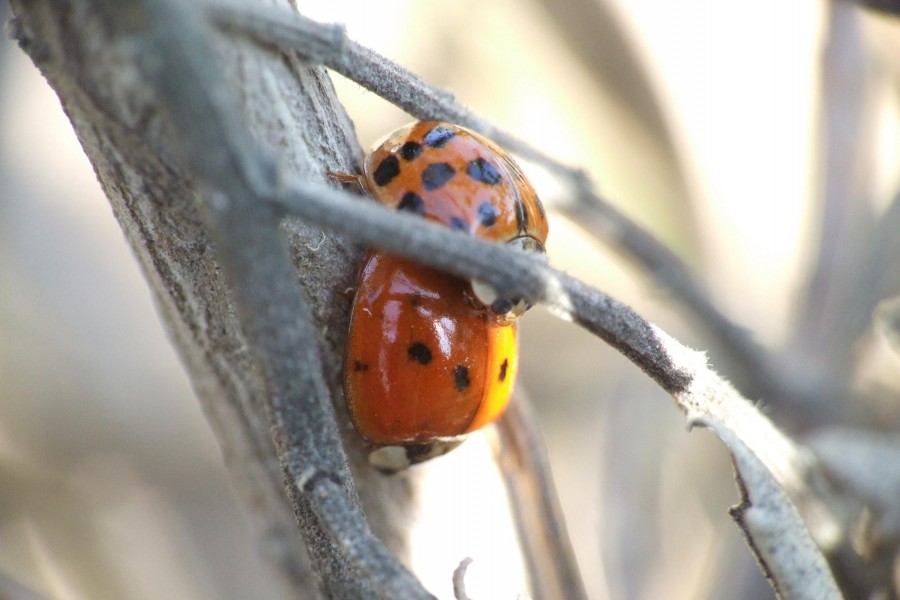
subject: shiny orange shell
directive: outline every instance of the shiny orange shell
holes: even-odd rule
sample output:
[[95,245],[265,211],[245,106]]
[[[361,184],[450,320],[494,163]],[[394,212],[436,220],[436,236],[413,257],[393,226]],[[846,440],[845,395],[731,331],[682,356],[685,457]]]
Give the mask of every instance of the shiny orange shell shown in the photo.
[[365,172],[367,187],[382,204],[423,215],[427,218],[490,240],[506,242],[518,237],[530,237],[544,245],[548,231],[548,225],[544,209],[536,193],[512,158],[489,140],[463,127],[438,121],[420,121],[399,129],[374,148],[366,159]]
[[517,368],[517,340],[515,323],[500,325],[469,299],[467,282],[401,258],[372,251],[366,258],[359,278],[345,359],[345,392],[351,417],[358,431],[376,446],[426,444],[436,439],[462,435],[497,419],[508,403]]

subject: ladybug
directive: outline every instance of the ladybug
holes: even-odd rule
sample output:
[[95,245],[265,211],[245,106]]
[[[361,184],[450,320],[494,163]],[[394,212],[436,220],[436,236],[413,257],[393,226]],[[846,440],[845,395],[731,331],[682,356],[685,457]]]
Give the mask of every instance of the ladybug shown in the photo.
[[[387,253],[371,250],[363,261],[352,311],[344,368],[344,387],[350,416],[358,432],[375,447],[369,456],[371,464],[388,473],[445,453],[463,441],[465,435],[499,418],[509,401],[517,369],[516,318],[528,307],[521,299],[500,297],[486,283],[471,282]],[[487,139],[458,125],[424,120],[399,129],[374,148],[366,158],[364,186],[380,203],[482,238],[511,244],[524,250],[542,252],[548,229],[546,214],[535,191],[511,157]]]

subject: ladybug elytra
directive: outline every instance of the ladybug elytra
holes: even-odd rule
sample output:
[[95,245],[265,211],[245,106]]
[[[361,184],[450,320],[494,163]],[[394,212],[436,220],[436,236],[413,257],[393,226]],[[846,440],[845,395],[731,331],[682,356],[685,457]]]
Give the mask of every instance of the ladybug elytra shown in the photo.
[[[380,251],[370,251],[363,262],[353,306],[344,367],[344,386],[350,415],[357,430],[376,448],[370,455],[371,464],[389,473],[448,451],[460,443],[465,434],[485,426],[502,414],[509,400],[517,368],[516,318],[528,307],[518,299],[498,297],[488,285],[465,280]],[[541,201],[512,158],[490,141],[462,127],[443,122],[422,121],[397,130],[372,150],[365,161],[365,187],[381,203],[483,238],[542,253],[549,227]]]

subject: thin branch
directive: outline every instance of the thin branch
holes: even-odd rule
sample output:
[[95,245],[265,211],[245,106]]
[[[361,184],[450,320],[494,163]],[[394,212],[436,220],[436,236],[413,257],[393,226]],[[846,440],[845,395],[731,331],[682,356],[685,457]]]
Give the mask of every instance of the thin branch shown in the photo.
[[[794,339],[796,349],[814,357],[838,390],[845,389],[853,368],[852,356],[855,341],[868,325],[873,303],[869,297],[871,286],[866,284],[873,267],[869,253],[875,229],[874,213],[869,203],[873,166],[872,153],[875,146],[871,102],[871,78],[866,66],[861,16],[855,5],[844,2],[826,3],[827,37],[821,61],[823,105],[821,111],[822,178],[819,210],[821,214],[814,268],[805,290]],[[815,405],[822,409],[843,410],[847,403],[843,395],[829,399],[834,406],[824,406],[821,400]]]
[[[672,290],[697,319],[717,340],[733,362],[742,365],[742,371],[739,375],[741,388],[750,396],[770,399],[783,397],[786,393],[795,397],[806,395],[800,382],[790,381],[790,375],[779,370],[769,352],[754,340],[748,331],[733,322],[719,310],[687,267],[671,254],[657,238],[630,220],[609,204],[585,201],[561,207],[561,212],[571,218],[574,223],[593,235],[601,231],[609,244],[616,248],[627,248],[629,258],[645,269],[654,281]],[[617,229],[608,230],[610,221],[621,224]]]
[[340,26],[319,23],[295,13],[258,8],[251,11],[225,3],[215,2],[209,5],[209,15],[221,26],[248,34],[264,43],[295,51],[311,62],[323,64],[394,104],[414,117],[455,122],[481,132],[505,147],[553,172],[571,187],[574,206],[565,206],[562,210],[592,223],[591,232],[601,237],[611,246],[650,272],[657,282],[667,287],[705,325],[737,363],[747,365],[752,375],[744,381],[752,395],[778,399],[811,394],[803,384],[786,377],[775,367],[778,363],[740,327],[721,313],[696,281],[689,268],[651,234],[631,220],[595,191],[590,179],[582,170],[573,168],[495,127],[486,120],[456,103],[451,93],[435,87],[379,54],[348,39]]
[[454,571],[452,580],[453,582],[454,598],[457,600],[471,600],[466,593],[465,576],[468,568],[474,560],[469,557],[465,557]]
[[[702,356],[682,346],[624,305],[601,292],[548,267],[536,258],[426,222],[412,215],[394,213],[380,206],[361,203],[344,193],[300,182],[284,181],[274,202],[288,213],[376,247],[461,276],[489,282],[503,294],[518,295],[544,303],[559,316],[575,321],[619,350],[673,396],[691,422],[715,426],[724,440],[734,439],[750,448],[756,457],[802,508],[824,520],[816,525],[823,528],[836,525],[816,494],[824,492],[806,485],[810,470],[814,470],[795,446],[728,384],[708,369]],[[766,546],[776,543],[768,536],[777,529],[744,532],[757,545]],[[804,527],[791,529],[799,547],[816,549]],[[837,589],[826,567],[820,575],[825,589]],[[784,569],[791,571],[791,565],[773,565],[769,571]],[[821,556],[817,554],[810,560],[822,563]],[[794,511],[788,502],[785,513]]]
[[[542,302],[559,317],[576,322],[618,350],[674,397],[677,405],[685,412],[689,423],[713,427],[725,443],[736,439],[740,446],[730,447],[736,453],[745,445],[784,490],[803,515],[814,534],[842,529],[825,502],[831,497],[814,460],[780,432],[760,411],[707,366],[704,354],[686,348],[625,305],[602,292],[544,264],[540,259],[508,247],[465,235],[406,213],[391,211],[382,206],[363,202],[346,193],[317,185],[284,181],[273,203],[287,213],[381,249],[460,276],[488,282],[502,293]],[[745,528],[744,534],[761,546],[777,543],[767,536],[780,532],[778,527],[755,531]],[[815,548],[814,542],[805,538],[793,540],[797,548]],[[791,527],[792,535],[809,536],[805,528]],[[793,568],[785,565],[772,565],[769,571]],[[830,590],[835,584],[830,579],[821,584]],[[787,505],[781,515],[796,510]],[[799,574],[782,574],[793,579]]]
[[527,551],[523,552],[528,564],[529,583],[533,598],[565,598],[569,600],[579,600],[589,598],[584,587],[556,494],[539,425],[525,394],[517,394],[504,415],[497,423],[496,428],[500,441],[496,456],[504,477],[520,538]]
[[843,598],[824,557],[807,531],[803,521],[784,490],[750,448],[728,431],[724,431],[716,424],[704,423],[715,431],[731,449],[742,502],[730,510],[731,514],[747,537],[748,542],[764,574],[770,582],[778,597],[794,600],[837,600]]
[[270,200],[285,213],[354,239],[359,242],[414,259],[418,262],[467,278],[478,278],[491,284],[501,293],[543,302],[560,316],[578,322],[614,346],[644,370],[668,391],[682,390],[690,381],[660,351],[653,327],[627,306],[569,276],[548,267],[542,259],[510,248],[448,229],[410,214],[396,213],[382,206],[359,201],[355,196],[319,185],[296,181],[283,181],[279,186],[279,194]]

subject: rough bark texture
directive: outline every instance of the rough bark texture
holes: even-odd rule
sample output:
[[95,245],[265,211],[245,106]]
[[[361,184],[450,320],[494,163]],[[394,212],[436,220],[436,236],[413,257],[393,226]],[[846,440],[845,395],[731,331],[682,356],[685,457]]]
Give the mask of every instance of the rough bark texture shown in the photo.
[[[153,90],[132,71],[132,57],[140,38],[115,30],[93,3],[73,3],[63,10],[54,2],[16,3],[12,32],[57,93],[147,279],[170,336],[188,370],[196,392],[219,440],[226,462],[265,539],[264,549],[292,590],[311,589],[309,565],[284,488],[282,474],[263,407],[264,386],[250,356],[208,238],[196,209],[197,188],[175,160],[174,137],[159,113]],[[326,181],[326,170],[355,171],[360,155],[351,122],[336,100],[330,81],[323,69],[307,67],[295,59],[249,43],[235,44],[221,38],[217,43],[218,63],[239,101],[246,127],[257,136],[256,143],[279,154],[283,170],[307,181]],[[285,225],[297,272],[321,335],[326,375],[333,397],[341,398],[340,370],[343,340],[359,249],[344,240],[294,222]],[[357,471],[362,503],[377,534],[395,551],[402,553],[405,510],[396,510],[410,500],[411,486],[386,482],[366,468]],[[139,30],[144,16],[137,5],[116,8]],[[350,435],[350,464],[361,465],[365,458],[355,436]],[[350,423],[338,407],[343,432],[350,433]]]

